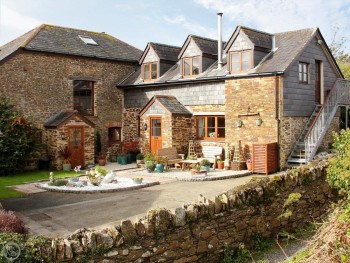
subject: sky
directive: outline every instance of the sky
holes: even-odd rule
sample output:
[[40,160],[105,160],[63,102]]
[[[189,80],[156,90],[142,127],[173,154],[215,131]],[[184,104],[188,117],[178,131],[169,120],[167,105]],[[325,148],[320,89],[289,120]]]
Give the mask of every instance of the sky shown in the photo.
[[[328,44],[335,39],[339,41],[343,36],[350,41],[350,0],[220,0],[93,0],[0,0],[0,46],[12,40],[39,25],[43,23],[100,32],[105,32],[142,50],[146,47],[148,42],[155,42],[173,45],[182,46],[188,35],[193,34],[211,38],[217,38],[217,11],[223,12],[223,40],[227,41],[238,25],[243,25],[271,33],[282,32],[304,28],[319,27]],[[350,46],[345,49],[350,54]]]

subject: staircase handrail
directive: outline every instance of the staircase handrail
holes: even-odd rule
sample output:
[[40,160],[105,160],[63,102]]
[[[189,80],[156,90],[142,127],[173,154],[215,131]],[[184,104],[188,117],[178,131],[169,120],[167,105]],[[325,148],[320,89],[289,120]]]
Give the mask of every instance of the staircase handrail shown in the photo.
[[340,100],[344,95],[350,98],[350,92],[349,94],[350,89],[345,89],[341,82],[346,81],[343,79],[336,79],[336,80],[326,99],[324,103],[308,131],[304,137],[305,149],[305,154],[306,162],[312,161],[311,160],[320,143],[321,138],[323,137],[330,123],[334,116],[339,105]]

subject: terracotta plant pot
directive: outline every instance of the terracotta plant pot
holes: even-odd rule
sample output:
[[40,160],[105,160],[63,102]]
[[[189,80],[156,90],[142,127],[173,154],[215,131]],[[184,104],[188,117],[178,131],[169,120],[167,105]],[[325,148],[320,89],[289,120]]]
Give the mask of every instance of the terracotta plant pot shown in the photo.
[[207,175],[207,171],[206,170],[202,170],[198,171],[194,169],[191,169],[190,173],[191,171],[191,175],[202,174]]
[[224,170],[224,162],[217,162],[217,168],[222,170],[223,168]]
[[247,166],[247,170],[252,171],[252,163],[251,162],[247,162],[246,164]]
[[105,166],[106,164],[106,159],[99,159],[98,162],[99,166]]

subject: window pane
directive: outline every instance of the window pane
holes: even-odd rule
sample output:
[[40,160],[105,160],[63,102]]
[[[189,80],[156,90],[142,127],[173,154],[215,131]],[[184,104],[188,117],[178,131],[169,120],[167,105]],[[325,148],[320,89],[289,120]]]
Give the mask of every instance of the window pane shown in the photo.
[[216,137],[221,138],[225,138],[225,128],[218,128],[218,136]]
[[161,136],[161,120],[159,119],[152,119],[152,136]]
[[238,62],[234,63],[235,62],[232,62],[231,67],[232,72],[236,72],[240,71],[239,64]]
[[302,72],[299,72],[299,81],[302,81],[303,77],[301,76],[303,75]]
[[242,71],[246,71],[250,69],[250,62],[244,61],[242,61]]
[[238,72],[240,71],[239,58],[240,57],[239,53],[231,53],[231,72]]
[[85,114],[92,114],[93,103],[92,98],[93,86],[93,82],[89,81],[82,81],[78,80],[80,81],[74,81],[73,84],[74,88],[73,89],[73,93],[74,99],[73,97],[74,105],[74,109],[79,111],[80,113]]
[[249,61],[250,59],[250,52],[242,52],[242,61]]
[[157,65],[158,64],[155,63],[151,64],[151,77],[152,79],[156,79],[157,77]]
[[203,117],[198,117],[197,122],[197,135],[199,138],[203,138],[205,135],[205,118]]
[[213,138],[217,137],[215,135],[215,117],[207,117],[207,131],[208,137]]
[[307,74],[305,71],[303,74],[303,81],[306,82],[307,82]]
[[146,65],[144,65],[144,79],[148,80],[149,78],[150,80],[150,65],[148,64]]
[[189,76],[190,74],[190,60],[188,59],[184,59],[184,67],[183,71],[185,76]]
[[239,60],[239,53],[232,53],[231,56],[231,61],[234,62],[238,62]]
[[225,127],[225,118],[223,117],[218,117],[218,127]]
[[193,65],[192,63],[192,75],[198,75],[199,73],[199,58],[193,58],[192,61]]

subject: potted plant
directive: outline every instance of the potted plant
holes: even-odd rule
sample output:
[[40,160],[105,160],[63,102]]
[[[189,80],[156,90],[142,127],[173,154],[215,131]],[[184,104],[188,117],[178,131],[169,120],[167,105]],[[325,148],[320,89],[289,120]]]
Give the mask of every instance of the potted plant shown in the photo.
[[246,159],[247,170],[252,171],[252,161],[249,157],[248,159]]
[[106,153],[104,152],[100,152],[98,156],[98,162],[99,166],[105,166],[106,164]]
[[146,168],[148,173],[152,173],[155,169],[156,165],[154,162],[155,161],[147,161],[146,164]]
[[60,156],[64,159],[63,164],[63,170],[66,171],[70,171],[71,169],[70,158],[72,154],[72,153],[68,146],[67,145],[63,147],[59,152]]
[[156,169],[158,173],[163,173],[165,164],[167,163],[167,158],[163,157],[157,157],[156,160]]
[[224,169],[224,161],[220,159],[218,160],[217,161],[217,165],[218,169],[222,169],[220,170]]
[[138,153],[136,156],[136,161],[138,165],[142,164],[144,160],[144,155],[142,153]]
[[192,169],[190,171],[192,176],[193,175],[200,174],[206,176],[207,174],[207,170],[203,170],[201,169],[201,165],[199,164],[192,164],[191,167]]
[[205,159],[204,159],[200,161],[200,165],[202,169],[206,170],[208,173],[210,170],[210,164],[209,160]]

